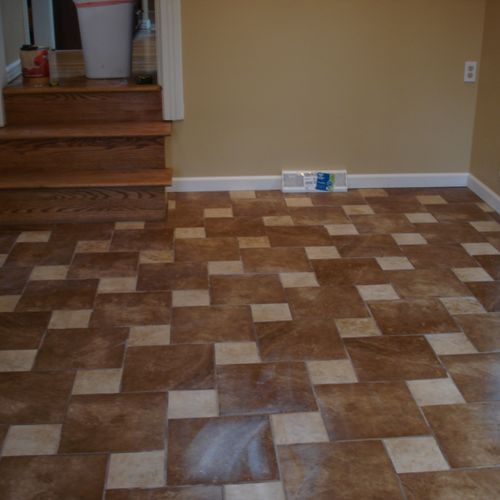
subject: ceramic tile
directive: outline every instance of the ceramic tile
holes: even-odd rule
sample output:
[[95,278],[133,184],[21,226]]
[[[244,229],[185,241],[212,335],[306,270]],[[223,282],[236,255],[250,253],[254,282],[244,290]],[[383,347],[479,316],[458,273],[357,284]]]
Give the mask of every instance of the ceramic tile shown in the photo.
[[471,221],[470,223],[477,231],[482,232],[500,232],[500,225],[498,222],[494,221]]
[[145,225],[144,221],[125,221],[121,222],[116,222],[114,225],[114,229],[117,230],[129,230],[133,229],[136,230],[140,230],[145,228]]
[[172,307],[183,307],[204,306],[208,306],[210,302],[209,290],[174,290],[172,293]]
[[327,246],[331,244],[331,238],[325,228],[321,226],[283,226],[279,227],[268,227],[266,231],[272,247],[300,247]]
[[235,217],[233,218],[213,218],[205,219],[205,227],[207,236],[211,238],[214,237],[228,237],[251,238],[261,238],[265,236],[266,232],[266,228],[261,217]]
[[484,236],[483,236],[467,223],[463,222],[449,222],[445,224],[427,223],[422,223],[417,226],[420,233],[427,240],[429,244],[454,244],[478,242],[484,242],[485,240]]
[[72,394],[110,394],[119,392],[120,388],[122,373],[122,369],[97,369],[93,370],[78,370],[75,379],[72,391]]
[[280,273],[280,279],[282,284],[284,288],[308,287],[313,286],[319,286],[314,273],[310,272],[296,273]]
[[61,425],[47,425],[13,425],[9,428],[2,451],[2,457],[15,456],[42,455],[51,455],[56,454],[59,444],[61,429]]
[[493,281],[493,279],[483,268],[479,267],[469,267],[467,268],[454,268],[453,271],[460,280],[465,283],[470,282],[484,282]]
[[195,228],[176,228],[174,232],[174,239],[189,239],[206,238],[205,228],[193,227]]
[[233,212],[235,216],[253,217],[276,216],[283,216],[288,215],[286,205],[283,200],[279,200],[256,198],[258,199],[233,199]]
[[497,255],[500,253],[494,246],[489,243],[462,243],[462,245],[469,255],[475,256],[478,255]]
[[137,282],[137,277],[131,277],[129,278],[103,278],[99,280],[98,293],[113,293],[128,292],[132,292],[136,290]]
[[370,197],[387,197],[388,195],[387,191],[383,189],[375,188],[362,188],[364,189],[359,189],[359,193],[365,198]]
[[374,214],[374,212],[370,205],[344,205],[342,207],[346,215],[369,215]]
[[[376,215],[358,215],[350,217],[353,222],[357,232],[361,233],[380,234],[384,234],[414,232],[416,228],[403,214],[378,214]],[[357,233],[348,233],[352,235]]]
[[68,276],[70,278],[84,279],[99,278],[110,278],[135,276],[139,256],[137,252],[108,252],[104,253],[82,253],[76,254],[69,269]]
[[108,489],[131,488],[153,488],[165,485],[165,454],[162,449],[161,451],[153,451],[133,453],[127,453],[111,454],[110,456],[106,487]]
[[246,273],[271,273],[294,272],[306,272],[310,271],[310,264],[303,248],[267,248],[263,249],[241,249],[241,258]]
[[271,482],[243,484],[227,485],[224,486],[224,498],[227,500],[253,500],[257,498],[260,500],[285,500],[285,498],[282,484],[280,482],[272,481]]
[[441,379],[417,380],[408,381],[407,384],[415,400],[419,406],[427,406],[449,404],[457,404],[466,403],[463,397],[452,380],[448,378],[443,378]]
[[19,372],[30,371],[32,367],[38,350],[4,350],[0,352],[0,372]]
[[345,338],[358,337],[365,337],[381,335],[381,333],[377,325],[373,319],[369,318],[349,318],[347,319],[337,319],[336,322],[337,328],[341,337]]
[[92,309],[85,309],[81,310],[53,310],[48,327],[51,329],[88,328],[90,318],[92,313]]
[[293,226],[294,224],[293,220],[292,219],[289,215],[285,215],[281,216],[264,216],[263,218],[263,222],[265,226]]
[[285,201],[288,207],[313,207],[312,202],[310,198],[305,196],[304,197],[300,196],[301,197],[297,196],[298,197],[286,198],[285,197]]
[[3,267],[26,267],[52,265],[67,265],[71,263],[76,244],[73,242],[50,242],[48,243],[17,243],[10,252],[6,261]]
[[168,419],[201,418],[205,418],[218,416],[219,412],[218,403],[217,391],[213,390],[190,390],[186,391],[169,391]]
[[292,217],[294,223],[298,226],[323,226],[331,224],[349,224],[350,222],[345,213],[341,207],[314,206],[312,207],[289,207],[289,213]]
[[458,354],[463,354],[476,353],[477,351],[466,336],[462,333],[453,333],[449,334],[445,334],[427,335],[426,337],[433,350],[437,355]]
[[263,248],[270,247],[270,242],[268,236],[261,236],[257,237],[238,237],[239,248]]
[[285,297],[282,285],[277,275],[231,275],[223,276],[219,275],[210,277],[210,289],[212,304],[217,305],[234,305],[274,303],[283,302]]
[[221,261],[217,262],[208,262],[208,271],[209,275],[214,275],[220,274],[218,275],[231,274],[243,274],[243,266],[241,261]]
[[492,313],[490,314],[460,316],[456,318],[468,338],[479,352],[496,351],[500,351],[500,337],[497,333],[500,329],[500,313]]
[[243,190],[241,191],[230,191],[230,195],[231,199],[255,199],[255,191],[251,190]]
[[475,283],[469,283],[468,287],[483,306],[486,311],[491,312],[500,312],[500,281],[493,281],[495,282]]
[[377,257],[376,260],[380,267],[384,270],[409,270],[414,269],[412,264],[407,257]]
[[208,287],[208,277],[207,264],[202,262],[176,262],[169,263],[143,264],[139,266],[137,289],[141,291],[176,290],[203,289]]
[[14,295],[22,293],[30,277],[31,272],[31,268],[4,268],[0,268],[0,295]]
[[280,445],[286,445],[304,443],[328,442],[328,436],[320,413],[316,412],[304,412],[300,413],[276,414],[270,416],[273,432],[273,436],[275,444]]
[[29,349],[37,349],[50,319],[51,312],[32,312],[26,313],[4,312],[0,314],[0,349],[4,350]]
[[190,239],[176,240],[175,247],[176,261],[181,262],[201,262],[216,261],[239,260],[240,257],[238,243],[236,238],[199,238],[195,239]]
[[88,241],[78,241],[76,246],[75,253],[97,253],[108,252],[110,245],[110,241],[106,240],[102,241],[96,240],[97,241],[90,240]]
[[427,241],[423,238],[421,234],[417,233],[392,233],[392,236],[398,245],[426,245]]
[[137,346],[170,345],[170,338],[171,334],[170,325],[150,325],[146,326],[138,326],[130,328],[130,331],[127,343],[128,347]]
[[438,222],[432,214],[426,213],[409,213],[405,214],[408,219],[410,223],[416,224],[427,223],[438,223]]
[[392,286],[392,285],[381,284],[379,285],[357,285],[358,292],[359,292],[363,300],[366,301],[398,300],[400,298]]
[[173,250],[144,250],[139,253],[139,260],[140,264],[148,264],[167,263],[171,263],[174,261],[174,257]]
[[327,224],[326,228],[329,234],[333,236],[342,235],[353,235],[358,234],[357,228],[352,224]]
[[475,259],[490,276],[495,280],[500,280],[500,255],[486,255],[484,256],[476,256]]
[[13,312],[17,307],[19,301],[21,297],[20,295],[1,295],[0,298],[0,313],[9,312]]
[[442,196],[438,195],[422,195],[416,197],[419,202],[424,205],[440,205],[447,204],[447,202]]
[[30,280],[58,280],[65,279],[68,272],[69,266],[37,266],[34,267],[30,276]]
[[217,365],[236,364],[259,363],[260,359],[256,343],[254,342],[224,342],[215,344],[215,361]]
[[233,215],[232,208],[205,208],[204,211],[204,217],[207,218],[229,218],[233,217]]
[[262,322],[279,321],[291,321],[292,319],[291,313],[288,304],[283,304],[278,303],[274,304],[252,304],[251,309],[253,321],[256,323]]
[[452,297],[450,298],[440,298],[441,301],[447,309],[450,314],[455,315],[474,314],[478,314],[485,313],[483,306],[473,297]]
[[357,378],[350,361],[346,359],[341,359],[337,360],[311,361],[306,362],[311,380],[314,385],[323,384],[336,384],[353,383],[357,382]]
[[16,243],[41,242],[48,242],[50,238],[51,232],[49,231],[27,231],[21,233],[17,239]]
[[341,258],[339,253],[335,246],[315,246],[311,247],[306,247],[305,249],[307,256],[310,260],[320,259],[324,260],[325,259],[339,259]]
[[353,258],[344,258],[340,259],[318,260],[313,260],[311,264],[318,279],[319,284],[323,286],[334,285],[344,285],[375,284],[386,283],[387,279],[384,273],[380,268],[375,259]]
[[403,248],[404,254],[411,262],[415,268],[420,269],[448,268],[465,267],[477,267],[477,262],[459,245],[453,244],[441,245],[433,244],[431,245],[423,245],[407,246]]

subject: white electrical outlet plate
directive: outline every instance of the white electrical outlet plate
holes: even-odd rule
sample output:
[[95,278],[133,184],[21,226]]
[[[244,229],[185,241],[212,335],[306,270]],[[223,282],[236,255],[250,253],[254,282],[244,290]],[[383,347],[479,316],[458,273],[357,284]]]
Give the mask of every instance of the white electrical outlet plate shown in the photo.
[[476,81],[477,73],[477,62],[475,61],[467,61],[465,62],[464,71],[464,82],[469,83],[473,83]]
[[347,181],[347,174],[346,170],[316,170],[282,170],[282,191],[291,193],[310,192],[344,192],[348,190]]

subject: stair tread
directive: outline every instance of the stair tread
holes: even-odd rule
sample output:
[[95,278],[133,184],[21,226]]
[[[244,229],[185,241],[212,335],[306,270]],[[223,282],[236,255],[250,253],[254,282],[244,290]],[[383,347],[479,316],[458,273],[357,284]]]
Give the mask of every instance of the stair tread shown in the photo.
[[90,123],[70,124],[24,125],[26,126],[12,125],[0,128],[0,140],[15,140],[38,139],[63,138],[102,137],[137,137],[168,136],[171,134],[172,126],[170,122],[159,121],[151,122],[138,122]]
[[172,182],[172,169],[168,168],[150,169],[78,169],[62,168],[32,169],[28,168],[18,169],[0,169],[0,190],[17,189],[39,189],[62,188],[118,187],[143,186],[169,186]]

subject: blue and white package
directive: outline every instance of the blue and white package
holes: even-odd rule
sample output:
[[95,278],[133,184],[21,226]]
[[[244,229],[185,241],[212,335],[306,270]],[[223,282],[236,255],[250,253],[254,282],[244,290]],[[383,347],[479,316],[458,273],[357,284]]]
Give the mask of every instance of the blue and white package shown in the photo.
[[315,189],[318,191],[333,191],[334,187],[335,175],[330,173],[318,172],[316,176],[316,184]]

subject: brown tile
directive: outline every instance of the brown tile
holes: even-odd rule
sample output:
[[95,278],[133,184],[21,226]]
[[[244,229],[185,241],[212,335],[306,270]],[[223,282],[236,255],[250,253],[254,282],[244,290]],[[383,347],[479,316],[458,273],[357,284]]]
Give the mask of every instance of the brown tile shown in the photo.
[[16,373],[0,373],[0,424],[13,424],[58,423],[62,422],[65,413],[67,401],[71,392],[74,377],[73,373],[52,372],[48,373],[18,372]]
[[360,234],[361,233],[374,233],[383,234],[412,232],[416,232],[416,227],[410,223],[405,215],[401,214],[379,214],[375,215],[366,215],[352,216],[350,217]]
[[236,217],[232,218],[212,218],[205,220],[206,233],[208,237],[251,237],[264,236],[266,233],[262,218],[258,217]]
[[46,371],[106,368],[121,368],[128,332],[127,328],[101,328],[94,329],[49,330],[39,350],[34,369]]
[[103,455],[93,456],[46,456],[24,457],[4,457],[0,463],[0,497],[4,500],[29,500],[44,499],[51,500],[62,499],[87,500],[101,500],[104,487],[107,457]]
[[62,224],[54,225],[51,235],[50,241],[75,241],[83,240],[90,241],[107,240],[111,239],[112,234],[114,227],[114,223],[87,223],[83,224],[79,223],[66,223]]
[[165,394],[147,394],[107,394],[72,396],[64,422],[59,453],[123,452],[162,449],[164,445],[164,436],[166,420],[167,398]]
[[0,231],[0,253],[5,254],[9,253],[9,252],[15,243],[18,237],[19,233],[20,232],[4,232]]
[[483,306],[488,312],[500,312],[500,281],[496,281],[492,282],[470,283],[467,285],[475,296]]
[[486,351],[500,351],[500,335],[496,332],[500,332],[500,313],[492,313],[488,314],[471,315],[457,316],[456,318],[462,329],[477,350],[481,352]]
[[115,231],[111,243],[110,251],[122,251],[135,252],[147,250],[165,250],[171,247],[172,245],[173,232],[162,229],[147,229],[143,230],[127,230]]
[[168,215],[167,224],[168,228],[191,227],[203,227],[204,222],[203,211],[202,207],[183,207],[182,209],[178,209],[170,210]]
[[343,205],[366,204],[365,200],[358,191],[351,190],[347,192],[323,193],[310,193],[309,196],[312,201],[314,206],[331,206],[340,207]]
[[187,486],[185,487],[174,487],[147,489],[137,489],[139,488],[130,489],[108,490],[106,494],[106,500],[223,500],[221,486]]
[[330,319],[312,317],[305,319],[292,321],[261,323],[254,325],[262,359],[266,361],[285,361],[331,359],[347,357],[334,322]]
[[479,255],[474,258],[490,276],[495,280],[500,280],[500,255]]
[[440,447],[452,468],[463,467],[473,467],[495,465],[499,464],[500,454],[500,437],[498,431],[498,423],[500,419],[500,402],[491,402],[487,403],[473,403],[469,404],[428,406],[423,408],[425,416],[434,432]]
[[165,290],[199,289],[208,288],[208,277],[207,264],[199,262],[174,262],[176,263],[156,264],[142,264],[139,266],[137,290],[142,291]]
[[258,275],[237,275],[225,276],[219,275],[210,277],[211,293],[212,304],[229,304],[233,305],[250,304],[279,303],[285,301],[284,291],[278,276]]
[[367,317],[368,313],[367,309],[358,292],[354,286],[333,286],[329,287],[295,288],[287,289],[288,300],[294,319],[309,318],[313,311],[316,316],[326,318],[344,318]]
[[452,187],[448,188],[439,188],[439,193],[447,202],[460,203],[475,203],[481,201],[479,197],[468,188],[464,187]]
[[284,363],[268,363],[236,365],[225,365],[217,367],[217,385],[219,393],[219,402],[222,415],[281,413],[305,411],[315,411],[317,407],[311,388],[305,364],[296,362],[288,362]]
[[205,307],[174,308],[172,315],[172,328],[171,337],[172,343],[202,343],[253,340],[252,329],[252,318],[249,306],[213,306]]
[[68,278],[77,278],[82,279],[97,278],[136,276],[139,254],[136,252],[107,252],[105,253],[88,253],[90,254],[80,253],[76,254],[70,267],[68,274]]
[[416,269],[452,268],[471,267],[476,267],[478,263],[459,245],[419,245],[417,246],[404,246],[403,251],[404,255],[408,258]]
[[269,227],[265,230],[268,236],[272,247],[295,247],[318,246],[327,246],[331,244],[331,238],[326,229],[322,226],[318,227],[294,226],[282,226],[278,227]]
[[[273,445],[272,436],[268,418],[264,416],[248,416],[246,417],[234,417],[187,419],[173,420],[169,422],[167,479],[168,484],[214,484],[265,481],[277,479],[278,471]],[[228,461],[227,449],[231,449],[231,457]]]
[[344,440],[378,438],[428,434],[428,429],[410,392],[403,382],[391,382],[389,383],[368,383],[321,385],[315,386],[318,401],[329,436],[331,440]]
[[386,234],[364,234],[362,235],[340,236],[333,237],[332,241],[338,248],[339,252],[343,258],[352,257],[352,258],[369,257],[395,257],[403,255],[401,249],[390,235]]
[[348,224],[349,222],[341,207],[321,207],[289,207],[289,213],[295,225],[302,226],[320,226],[330,224]]
[[487,220],[491,218],[474,203],[452,203],[454,204],[440,205],[435,205],[427,207],[429,212],[442,223]]
[[438,244],[442,245],[449,244],[455,244],[475,242],[481,242],[485,241],[484,237],[477,231],[467,223],[463,222],[459,223],[447,223],[437,224],[433,223],[429,224],[418,224],[418,230],[423,237],[427,240],[429,244]]
[[91,319],[90,326],[98,327],[103,326],[128,326],[162,324],[169,324],[171,313],[171,292],[148,292],[146,293],[124,293],[102,294],[98,295],[95,302],[94,309]]
[[388,280],[375,259],[355,258],[352,259],[346,258],[340,259],[318,260],[313,260],[311,264],[315,272],[320,285],[347,285],[370,284],[376,284],[387,283]]
[[467,402],[476,402],[492,400],[500,400],[500,353],[484,353],[482,354],[469,354],[446,356],[439,357]]
[[206,208],[224,208],[231,207],[231,199],[228,192],[224,191],[213,191],[211,192],[177,192],[175,199],[177,208],[197,207]]
[[240,260],[238,241],[236,238],[201,238],[199,239],[188,239],[176,240],[175,247],[176,261],[182,262],[191,261],[201,261],[205,262],[212,261]]
[[26,267],[48,265],[65,265],[70,264],[76,246],[76,242],[59,243],[61,242],[54,242],[50,243],[19,243],[14,246],[9,255],[4,266],[7,267]]
[[372,302],[369,306],[373,315],[383,334],[388,335],[423,334],[428,333],[446,333],[459,331],[458,327],[443,305],[438,299],[431,298],[425,299],[412,299],[396,301],[390,301]]
[[127,349],[122,380],[122,391],[126,392],[145,391],[160,391],[182,389],[211,389],[214,385],[214,347],[210,344],[183,345],[129,347]]
[[288,211],[285,203],[283,199],[278,200],[266,199],[233,199],[233,212],[235,217],[254,217],[273,216],[288,215]]
[[0,349],[37,349],[39,345],[40,340],[46,329],[50,318],[50,312],[29,312],[27,313],[0,313]]
[[0,295],[12,295],[21,294],[31,274],[31,268],[23,268],[20,267],[16,268],[0,268]]
[[387,500],[394,500],[403,498],[400,492],[397,479],[390,461],[380,441],[369,442],[301,444],[278,447],[278,454],[285,490],[289,499],[314,500],[341,500],[377,498]]
[[370,199],[370,205],[376,214],[390,214],[413,213],[424,212],[425,210],[420,201],[415,196],[404,195],[400,196],[392,196],[385,198]]
[[251,273],[270,273],[293,272],[301,272],[310,271],[310,264],[304,249],[302,248],[254,248],[250,249],[241,249],[241,256],[245,271]]
[[390,337],[380,336],[378,337],[370,337],[350,339],[345,339],[345,343],[358,376],[361,381],[412,380],[445,377],[446,374],[424,336],[416,336]]

